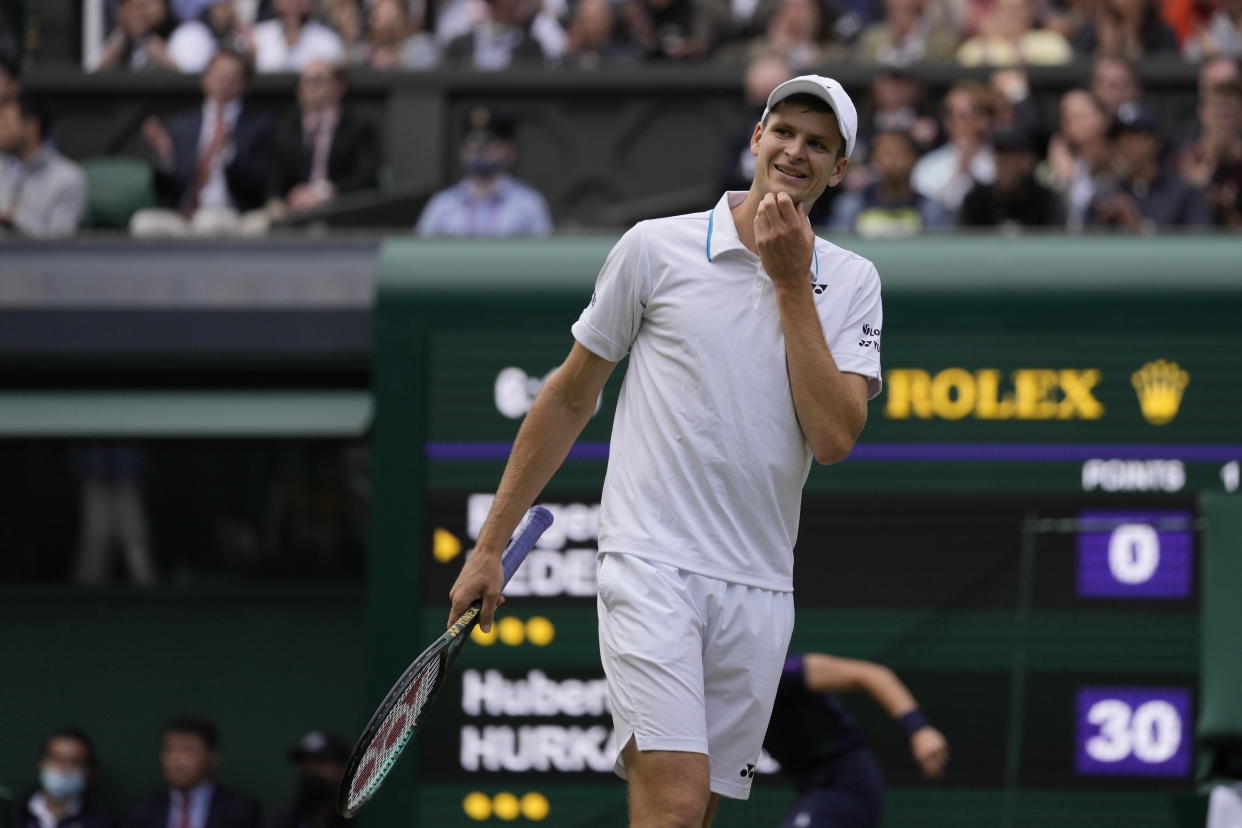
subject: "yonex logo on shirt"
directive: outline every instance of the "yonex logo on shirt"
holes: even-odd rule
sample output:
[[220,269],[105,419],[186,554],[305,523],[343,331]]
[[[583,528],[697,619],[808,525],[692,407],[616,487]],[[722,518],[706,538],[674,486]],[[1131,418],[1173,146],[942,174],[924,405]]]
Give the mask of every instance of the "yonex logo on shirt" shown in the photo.
[[744,778],[754,778],[754,773],[755,765],[751,764],[747,764],[745,768],[740,771],[740,776]]

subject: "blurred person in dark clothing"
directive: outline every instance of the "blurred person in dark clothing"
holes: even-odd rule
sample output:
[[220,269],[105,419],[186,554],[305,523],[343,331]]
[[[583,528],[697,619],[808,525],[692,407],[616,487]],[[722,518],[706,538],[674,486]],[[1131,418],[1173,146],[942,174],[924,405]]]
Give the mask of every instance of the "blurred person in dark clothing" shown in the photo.
[[835,7],[827,0],[779,0],[768,20],[764,34],[752,40],[744,52],[747,59],[774,52],[779,55],[796,70],[806,70],[819,65],[829,58],[845,56],[845,45],[837,41],[834,28],[836,15]]
[[1176,34],[1161,18],[1157,0],[1098,0],[1095,16],[1087,21],[1074,35],[1071,41],[1075,54],[1109,56],[1133,60],[1160,55],[1176,56],[1180,50]]
[[620,13],[629,37],[640,45],[648,59],[692,59],[704,57],[710,49],[711,23],[706,4],[697,0],[621,0]]
[[169,8],[166,0],[122,0],[117,12],[116,26],[105,41],[97,69],[131,69],[135,70],[152,69],[177,70],[177,66],[169,51],[168,42],[178,24]]
[[915,192],[911,185],[911,173],[918,158],[917,147],[908,133],[900,131],[883,131],[873,135],[867,171],[871,180],[861,189],[842,195],[835,201],[831,224],[832,230],[855,233],[865,237],[905,237],[952,226],[952,218],[940,204]]
[[552,224],[546,200],[537,190],[513,178],[509,172],[516,160],[515,123],[509,116],[484,107],[475,107],[467,113],[467,132],[461,148],[461,158],[467,174],[457,184],[435,194],[425,206],[415,230],[419,236],[493,236],[546,235],[551,232]]
[[215,779],[219,764],[219,735],[215,725],[206,719],[184,716],[169,720],[163,725],[160,760],[167,788],[139,804],[124,823],[125,828],[260,828],[261,812],[258,803],[250,797],[232,791],[218,784]]
[[641,59],[643,51],[638,43],[625,35],[618,25],[618,13],[612,0],[578,0],[574,7],[573,16],[568,26],[566,51],[562,59],[563,65],[589,70],[620,63],[634,63]]
[[992,184],[977,184],[964,198],[957,222],[963,227],[1032,228],[1064,225],[1064,216],[1059,198],[1053,191],[1036,181],[1034,173],[1040,155],[1033,138],[1025,132],[1011,129],[994,132],[991,141],[995,155],[996,177]]
[[486,0],[486,16],[474,24],[469,31],[452,39],[444,49],[443,58],[445,63],[485,70],[498,70],[521,64],[542,64],[546,58],[543,47],[530,31],[536,9],[529,0]]
[[174,115],[165,123],[149,117],[143,126],[143,136],[154,152],[155,186],[162,208],[140,210],[131,218],[130,231],[135,236],[236,234],[245,231],[245,213],[263,207],[267,197],[271,164],[272,125],[268,117],[243,101],[250,75],[250,65],[242,54],[223,48],[213,55],[201,79],[204,101],[200,107]]
[[62,728],[51,733],[45,741],[39,764],[38,784],[15,803],[10,828],[112,828],[115,824],[111,814],[89,795],[89,785],[97,767],[97,758],[90,738],[79,728]]
[[1060,128],[1048,143],[1047,176],[1054,190],[1060,194],[1069,229],[1080,230],[1085,223],[1097,190],[1110,187],[1114,177],[1112,147],[1109,137],[1110,119],[1099,100],[1085,89],[1074,89],[1064,94],[1060,102]]
[[891,67],[877,72],[872,79],[870,99],[860,120],[857,146],[866,147],[874,133],[894,131],[905,132],[914,142],[920,156],[936,146],[940,139],[941,129],[928,107],[924,88],[915,73],[902,68]]
[[1242,80],[1242,68],[1236,58],[1219,56],[1203,61],[1197,72],[1197,93],[1200,117],[1183,125],[1175,131],[1171,144],[1174,148],[1175,156],[1180,157],[1182,151],[1199,141],[1203,132],[1203,126],[1201,122],[1203,104],[1212,88],[1234,81]]
[[14,99],[20,94],[22,87],[20,65],[15,58],[10,58],[0,54],[0,104]]
[[1211,225],[1211,215],[1202,191],[1165,169],[1161,156],[1163,142],[1158,124],[1149,112],[1136,105],[1122,106],[1110,133],[1118,179],[1114,188],[1099,193],[1093,201],[1088,224],[1146,233],[1169,228],[1203,228]]
[[349,754],[349,747],[340,737],[322,730],[313,730],[304,735],[297,745],[289,751],[288,758],[297,765],[299,772],[294,800],[274,818],[270,828],[335,828],[352,824],[337,813],[335,807],[337,790],[344,775]]
[[860,726],[845,708],[838,694],[863,691],[889,714],[907,736],[911,755],[926,780],[942,778],[949,760],[949,746],[943,734],[929,723],[911,692],[892,670],[880,664],[819,653],[791,654],[787,657],[779,682],[775,704],[762,747],[781,765],[781,771],[798,791],[799,798],[781,822],[781,828],[874,828],[880,824],[884,806],[884,779]]
[[298,107],[282,122],[275,133],[272,172],[272,198],[269,209],[277,217],[327,204],[341,194],[377,188],[380,159],[377,136],[373,127],[342,104],[348,87],[346,68],[324,61],[313,61],[300,73],[297,90]]
[[1199,137],[1178,151],[1177,166],[1182,178],[1205,192],[1218,226],[1236,228],[1242,225],[1242,121],[1242,80],[1235,79],[1220,84],[1206,91],[1199,103]]
[[58,152],[49,139],[52,123],[49,109],[43,101],[26,92],[0,104],[0,235],[12,233],[39,238],[65,237],[76,233],[86,206],[87,184],[81,168]]
[[1139,104],[1143,97],[1144,91],[1134,66],[1129,60],[1117,57],[1101,56],[1093,64],[1090,86],[1090,90],[1102,104],[1109,118],[1114,118],[1123,104]]

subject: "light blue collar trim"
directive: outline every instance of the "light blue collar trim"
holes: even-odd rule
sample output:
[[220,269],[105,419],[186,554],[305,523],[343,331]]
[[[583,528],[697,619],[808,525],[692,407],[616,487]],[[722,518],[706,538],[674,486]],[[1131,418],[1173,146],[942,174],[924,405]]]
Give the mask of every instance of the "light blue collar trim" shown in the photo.
[[712,260],[711,251],[711,244],[714,226],[715,208],[709,214],[709,221],[706,240],[706,257],[709,264]]

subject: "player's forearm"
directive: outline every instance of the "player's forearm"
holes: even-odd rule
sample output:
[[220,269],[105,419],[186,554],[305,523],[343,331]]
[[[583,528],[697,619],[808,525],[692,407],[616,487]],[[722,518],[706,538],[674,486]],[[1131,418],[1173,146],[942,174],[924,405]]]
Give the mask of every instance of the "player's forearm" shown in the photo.
[[838,462],[850,453],[865,423],[867,409],[859,404],[849,392],[845,376],[838,368],[826,344],[822,328],[807,286],[805,297],[796,289],[777,291],[790,380],[795,408],[801,428],[817,460],[822,463]]
[[917,702],[911,693],[891,669],[881,665],[872,665],[859,676],[859,684],[869,695],[895,719],[917,708]]
[[479,537],[478,552],[499,555],[516,525],[563,462],[570,449],[594,411],[595,399],[586,400],[583,394],[575,394],[568,377],[561,377],[562,368],[552,375],[535,400],[518,433],[489,514]]

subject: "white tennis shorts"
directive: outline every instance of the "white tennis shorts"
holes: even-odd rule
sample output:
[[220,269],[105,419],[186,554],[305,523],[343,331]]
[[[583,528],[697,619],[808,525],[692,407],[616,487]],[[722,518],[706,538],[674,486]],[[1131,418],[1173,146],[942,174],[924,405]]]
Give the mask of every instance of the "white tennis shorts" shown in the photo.
[[794,613],[792,594],[732,583],[628,554],[600,554],[597,574],[600,653],[607,680],[618,753],[614,769],[619,776],[627,778],[620,752],[633,735],[638,750],[664,750],[703,753],[709,757],[711,792],[732,798],[748,799],[792,631]]

